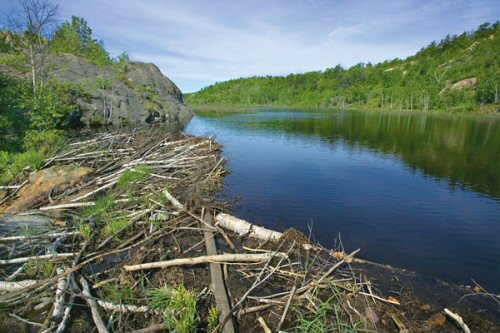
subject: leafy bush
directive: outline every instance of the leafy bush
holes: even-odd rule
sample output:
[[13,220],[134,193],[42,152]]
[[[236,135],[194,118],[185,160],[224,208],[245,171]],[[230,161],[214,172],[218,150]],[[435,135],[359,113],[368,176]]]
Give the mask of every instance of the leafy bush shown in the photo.
[[44,130],[38,131],[31,130],[27,131],[25,137],[24,141],[24,145],[25,149],[37,151],[41,153],[46,156],[52,155],[58,150],[65,140],[64,137],[64,131],[53,129],[48,130]]
[[44,153],[34,150],[29,150],[22,153],[11,153],[4,151],[0,151],[0,184],[7,184],[14,180],[23,170],[24,168],[29,167],[33,170],[36,170],[40,168],[45,157]]

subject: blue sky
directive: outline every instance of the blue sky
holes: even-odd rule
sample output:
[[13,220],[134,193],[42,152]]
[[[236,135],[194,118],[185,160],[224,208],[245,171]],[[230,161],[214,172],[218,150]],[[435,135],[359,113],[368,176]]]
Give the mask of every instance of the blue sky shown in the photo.
[[[499,20],[500,8],[499,0],[449,1],[403,0],[399,1],[355,0],[255,0],[251,1],[187,0],[54,0],[59,4],[61,20],[68,19],[73,15],[84,17],[93,30],[95,38],[104,40],[106,47],[114,56],[126,50],[134,60],[154,63],[185,92],[191,92],[216,82],[234,78],[258,75],[282,75],[324,69],[338,65],[350,66],[360,62],[377,62],[397,57],[403,58],[414,53],[434,40],[438,40],[449,34],[456,34],[474,29],[482,23]],[[0,0],[0,11],[7,11],[16,3],[12,0]]]

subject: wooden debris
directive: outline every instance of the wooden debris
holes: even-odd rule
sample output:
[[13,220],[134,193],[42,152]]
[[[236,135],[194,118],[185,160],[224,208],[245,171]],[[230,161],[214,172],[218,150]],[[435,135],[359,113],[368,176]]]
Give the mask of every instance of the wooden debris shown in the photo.
[[464,332],[465,333],[470,333],[470,330],[466,323],[464,321],[462,317],[446,308],[445,307],[444,311],[448,316],[455,320],[456,323],[461,327]]
[[216,216],[216,220],[219,225],[224,228],[234,232],[240,235],[244,235],[262,240],[277,240],[284,234],[278,232],[254,225],[246,221],[237,218],[228,214],[221,213]]
[[286,256],[282,253],[264,253],[262,254],[231,254],[209,255],[191,258],[183,258],[166,261],[154,262],[135,265],[125,265],[124,268],[127,271],[133,271],[149,269],[174,267],[173,266],[195,265],[207,263],[231,263],[254,262],[264,262],[276,256]]

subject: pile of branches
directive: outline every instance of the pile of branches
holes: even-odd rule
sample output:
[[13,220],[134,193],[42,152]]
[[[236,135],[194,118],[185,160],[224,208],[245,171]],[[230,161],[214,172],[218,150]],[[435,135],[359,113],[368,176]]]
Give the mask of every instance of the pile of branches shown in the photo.
[[[350,264],[357,252],[345,253],[340,243],[336,250],[328,250],[311,243],[309,238],[294,230],[281,233],[256,226],[224,213],[228,208],[210,196],[220,187],[225,170],[219,147],[212,139],[162,133],[162,129],[155,128],[145,131],[95,134],[90,138],[73,142],[61,153],[47,161],[42,169],[66,166],[93,168],[92,177],[76,183],[55,195],[52,190],[21,215],[47,215],[56,222],[49,230],[35,234],[23,232],[0,238],[2,247],[0,293],[1,312],[28,327],[35,327],[42,332],[63,332],[71,327],[83,331],[153,332],[161,330],[183,332],[205,331],[214,332],[254,331],[277,332],[282,330],[319,331],[392,328],[406,329],[404,320],[397,312],[398,300],[380,296],[369,282],[353,270]],[[30,179],[13,185],[5,203],[15,202],[17,192],[30,183]],[[182,293],[181,305],[176,308],[174,298]],[[381,318],[388,308],[393,310],[390,318]],[[191,298],[193,303],[182,303]]]

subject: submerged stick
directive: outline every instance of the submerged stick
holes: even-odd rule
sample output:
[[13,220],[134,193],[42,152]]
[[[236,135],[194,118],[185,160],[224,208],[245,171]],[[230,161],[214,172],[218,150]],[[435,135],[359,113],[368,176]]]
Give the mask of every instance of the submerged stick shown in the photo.
[[287,256],[283,253],[264,253],[262,254],[231,254],[209,255],[191,258],[183,258],[165,261],[154,262],[135,265],[125,265],[124,267],[126,271],[132,271],[159,268],[166,268],[174,266],[193,265],[208,263],[245,262],[262,262],[270,259],[276,256]]

